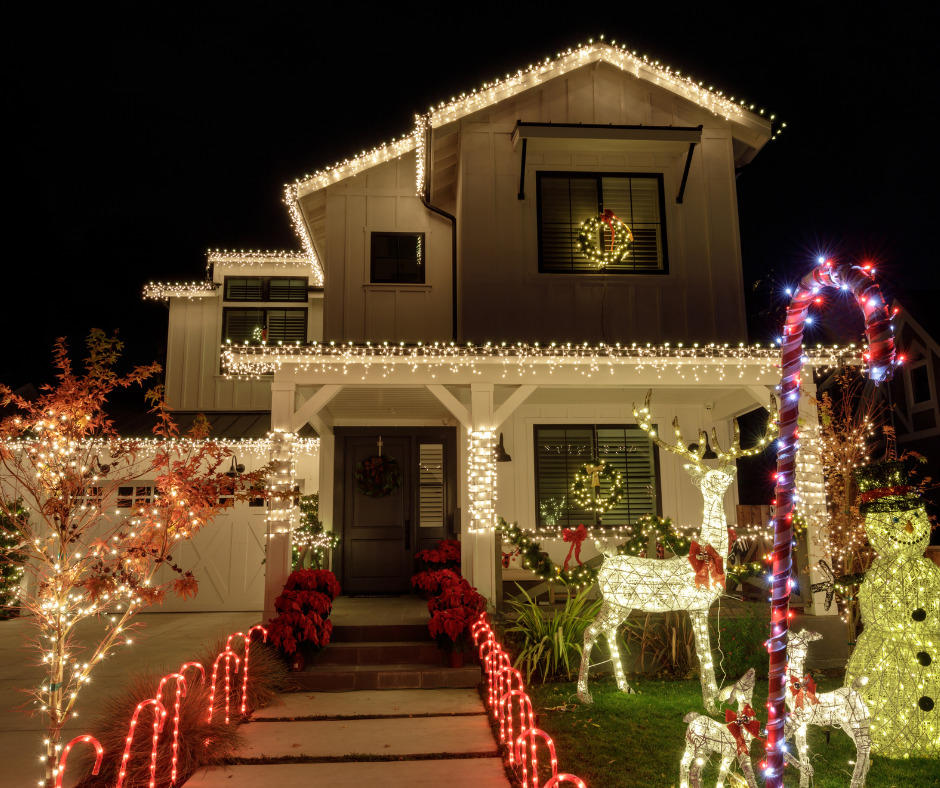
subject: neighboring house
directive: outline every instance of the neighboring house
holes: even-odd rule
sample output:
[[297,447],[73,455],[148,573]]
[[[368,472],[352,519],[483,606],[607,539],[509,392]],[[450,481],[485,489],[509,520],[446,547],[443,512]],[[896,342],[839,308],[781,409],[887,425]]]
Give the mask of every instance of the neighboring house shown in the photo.
[[[697,440],[697,430],[715,428],[722,446],[730,444],[733,417],[765,405],[779,380],[776,348],[747,346],[735,179],[773,135],[770,120],[663,67],[601,42],[581,47],[453,100],[418,118],[414,133],[289,185],[285,201],[304,248],[303,253],[210,253],[207,283],[149,286],[147,295],[170,299],[167,391],[181,410],[269,414],[279,452],[288,450],[294,432],[311,425],[320,438],[318,447],[285,483],[320,492],[320,519],[343,538],[331,565],[349,594],[407,591],[416,552],[444,537],[462,538],[464,574],[492,601],[500,596],[500,551],[492,527],[496,515],[542,532],[545,545],[559,561],[566,552],[559,529],[585,522],[602,538],[646,513],[661,512],[688,526],[701,523],[702,499],[675,455],[658,452],[631,415],[652,388],[652,420],[664,428],[678,416],[687,443]],[[573,474],[596,457],[618,468],[625,480],[625,499],[597,526],[571,499]],[[610,209],[632,229],[633,249],[623,262],[599,269],[579,250],[579,226]],[[288,573],[290,508],[268,512],[267,610]],[[384,498],[357,493],[356,465],[380,453],[399,461],[403,486]],[[832,349],[811,354],[822,364],[841,363],[850,356]],[[611,247],[604,222],[593,240],[600,252]],[[739,495],[733,486],[724,502],[731,523]],[[818,468],[803,468],[804,478],[821,487]],[[496,462],[498,441],[512,460]],[[597,554],[586,542],[582,560]]]

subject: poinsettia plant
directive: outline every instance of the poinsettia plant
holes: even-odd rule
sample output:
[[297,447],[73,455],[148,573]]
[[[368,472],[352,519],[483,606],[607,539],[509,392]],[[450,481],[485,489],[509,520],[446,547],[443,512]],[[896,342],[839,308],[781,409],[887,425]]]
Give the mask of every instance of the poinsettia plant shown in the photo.
[[462,650],[469,637],[470,626],[486,608],[486,599],[465,579],[451,572],[448,576],[441,577],[441,592],[429,600],[428,607],[431,614],[429,625],[430,634],[436,639],[438,646],[445,650]]
[[288,654],[293,654],[302,645],[319,649],[328,645],[332,631],[332,623],[329,619],[333,601],[340,592],[340,586],[333,573],[326,570],[307,569],[291,572],[282,593],[274,602],[278,615],[269,622],[268,636],[273,644]]
[[455,577],[459,576],[461,555],[459,540],[445,540],[438,541],[437,548],[423,550],[416,553],[415,557],[425,568],[413,576],[411,580],[412,587],[419,590],[425,599],[440,593],[442,579],[451,575]]

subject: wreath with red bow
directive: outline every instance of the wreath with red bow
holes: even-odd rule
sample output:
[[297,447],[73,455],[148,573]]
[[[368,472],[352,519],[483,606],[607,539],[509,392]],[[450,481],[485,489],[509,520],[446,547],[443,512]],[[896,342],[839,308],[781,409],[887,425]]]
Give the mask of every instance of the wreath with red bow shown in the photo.
[[392,457],[377,455],[369,458],[357,464],[355,472],[357,491],[371,497],[385,497],[397,491],[401,486],[401,471],[398,462]]

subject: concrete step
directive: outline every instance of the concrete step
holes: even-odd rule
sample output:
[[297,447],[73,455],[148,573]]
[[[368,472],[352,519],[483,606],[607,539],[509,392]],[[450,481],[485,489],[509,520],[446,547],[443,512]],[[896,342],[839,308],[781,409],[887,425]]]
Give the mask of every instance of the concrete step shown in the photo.
[[389,625],[342,625],[334,626],[331,635],[331,643],[368,642],[397,642],[432,641],[429,633],[427,624],[393,624]]
[[302,691],[343,692],[356,690],[466,688],[477,686],[481,679],[481,668],[477,665],[454,668],[445,667],[439,663],[425,664],[342,665],[308,665],[306,670],[292,674],[293,681]]
[[443,785],[449,788],[510,788],[501,759],[497,757],[443,760],[342,762],[338,763],[301,763],[215,767],[196,773],[186,784],[186,788],[258,788],[262,786],[276,786],[280,788],[361,788],[365,786],[380,786],[384,788],[438,788]]
[[379,641],[371,642],[344,642],[332,643],[310,661],[315,665],[368,665],[391,664],[426,664],[443,663],[446,655],[436,645],[432,640],[406,642]]
[[244,760],[258,760],[280,758],[331,758],[361,755],[391,759],[435,754],[495,756],[499,753],[486,715],[317,721],[285,721],[253,722],[240,729],[245,743],[239,750],[238,757]]
[[485,710],[478,691],[474,688],[457,688],[453,689],[437,689],[433,691],[395,690],[354,691],[345,693],[295,692],[279,694],[270,706],[257,710],[252,716],[252,720],[284,720],[319,717],[336,718],[340,717],[385,716],[397,717],[427,715],[484,714]]

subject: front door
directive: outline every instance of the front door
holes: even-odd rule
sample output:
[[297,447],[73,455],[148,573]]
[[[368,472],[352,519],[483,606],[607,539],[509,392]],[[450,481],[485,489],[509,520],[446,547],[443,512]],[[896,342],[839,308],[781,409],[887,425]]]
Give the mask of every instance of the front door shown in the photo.
[[[456,456],[454,431],[430,428],[337,428],[335,499],[343,502],[342,521],[343,525],[341,585],[345,594],[406,593],[410,591],[410,579],[415,571],[414,555],[419,550],[430,547],[453,531],[456,494],[455,460]],[[396,460],[401,474],[401,484],[396,490],[380,496],[369,495],[360,490],[356,480],[357,468],[381,452],[382,457]]]

